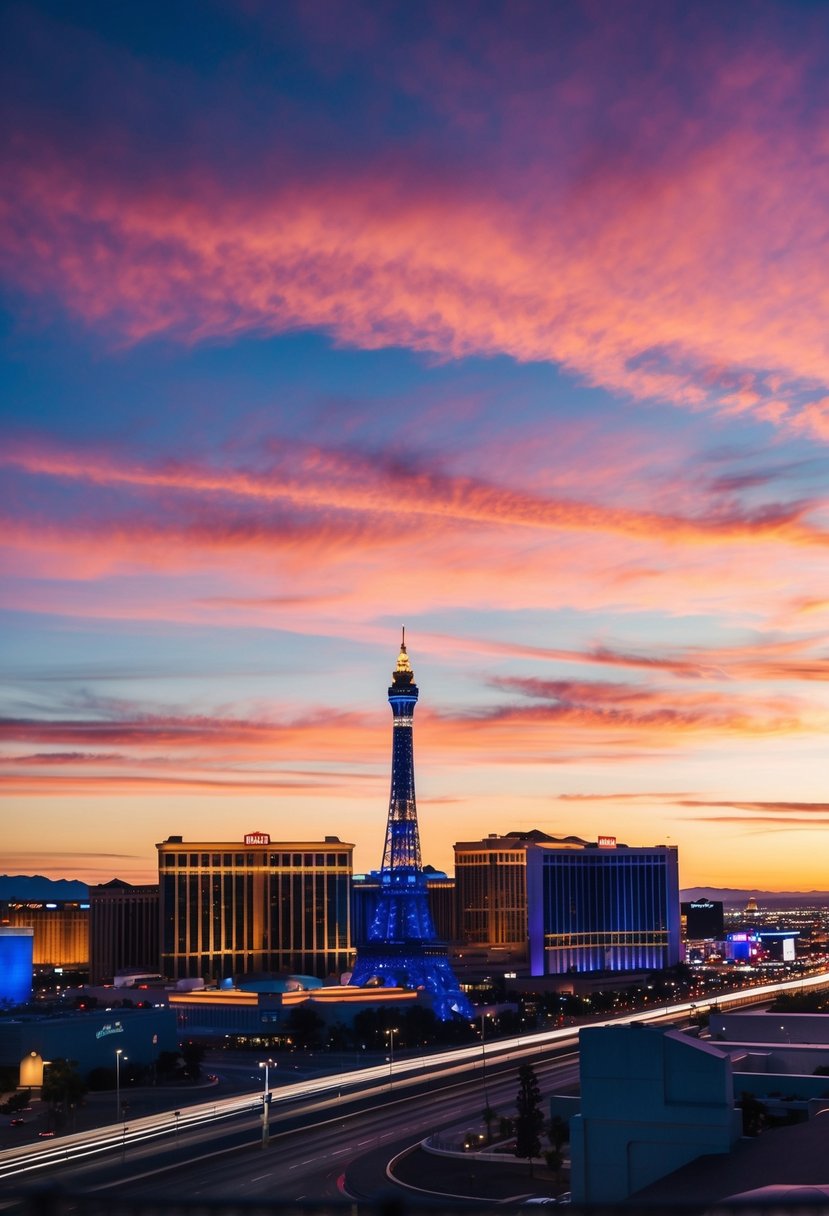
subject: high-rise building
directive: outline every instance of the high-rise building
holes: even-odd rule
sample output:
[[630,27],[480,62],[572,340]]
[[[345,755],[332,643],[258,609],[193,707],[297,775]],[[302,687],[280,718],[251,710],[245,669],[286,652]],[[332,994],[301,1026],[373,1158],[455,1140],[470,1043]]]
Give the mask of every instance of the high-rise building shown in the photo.
[[351,963],[350,894],[353,846],[328,835],[323,842],[272,842],[268,833],[247,833],[242,842],[190,843],[175,835],[158,845],[161,940],[161,972],[171,978],[199,977],[219,981],[252,972],[291,972],[323,978],[346,970]]
[[680,926],[677,851],[675,847],[634,848],[617,843],[614,837],[601,837],[593,843],[574,836],[556,838],[535,830],[488,836],[480,841],[456,843],[455,852],[459,934],[463,947],[537,976],[575,971],[631,970],[673,966],[680,958]]
[[366,941],[359,947],[351,984],[362,985],[379,980],[388,987],[422,988],[431,995],[434,1011],[444,1021],[456,1014],[468,1018],[473,1016],[472,1006],[461,990],[448,961],[446,945],[438,940],[430,910],[427,881],[422,867],[415,793],[413,746],[413,715],[419,693],[406,649],[404,633],[388,696],[393,718],[391,789],[385,842],[376,907]]
[[33,966],[38,967],[58,967],[85,971],[89,964],[89,903],[85,900],[48,900],[10,899],[0,903],[0,924],[14,928],[29,927],[33,929]]
[[532,975],[559,975],[574,971],[621,971],[672,967],[680,961],[680,923],[678,853],[676,846],[631,847],[617,843],[615,838],[604,836],[596,843],[575,848],[558,843],[534,843],[527,850],[528,935]]
[[722,901],[714,901],[704,898],[681,903],[682,936],[685,941],[713,940],[722,937],[724,930],[724,906]]
[[89,887],[90,913],[90,981],[94,984],[112,980],[118,972],[133,970],[158,972],[160,944],[159,905],[159,885],[133,885],[117,878],[107,883]]
[[0,925],[0,1008],[12,1007],[28,1002],[32,991],[34,930],[28,926],[18,926]]
[[529,831],[513,831],[503,835],[493,833],[478,841],[459,842],[454,845],[458,938],[461,947],[510,966],[525,967],[528,960],[528,915],[526,873],[528,845],[539,842],[559,843],[564,847],[581,848],[586,843],[575,836],[559,840],[536,829]]

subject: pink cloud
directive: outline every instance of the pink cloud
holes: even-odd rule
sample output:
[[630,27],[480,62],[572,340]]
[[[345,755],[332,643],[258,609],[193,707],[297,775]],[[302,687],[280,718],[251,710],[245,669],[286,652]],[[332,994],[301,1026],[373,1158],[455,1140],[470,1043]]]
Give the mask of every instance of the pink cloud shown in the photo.
[[442,635],[429,635],[426,639],[447,653],[462,651],[473,653],[537,660],[553,663],[568,663],[666,673],[682,678],[713,680],[743,679],[769,681],[786,680],[829,681],[829,657],[823,651],[825,640],[823,636],[751,642],[741,646],[723,647],[688,646],[674,651],[634,652],[601,644],[581,649],[565,649]]
[[[390,518],[408,520],[422,528],[423,519],[559,531],[596,532],[699,545],[770,538],[797,544],[829,544],[829,534],[809,523],[810,503],[775,504],[752,510],[717,505],[694,516],[609,506],[572,497],[526,493],[480,478],[445,473],[424,467],[392,468],[376,457],[370,459],[355,453],[298,446],[285,451],[281,462],[264,471],[216,468],[173,460],[160,467],[141,466],[102,455],[9,446],[1,462],[27,472],[99,486],[132,487],[150,491],[171,490],[200,496],[207,506],[216,498],[280,504],[293,509],[333,510],[372,516],[372,531],[391,531]],[[245,543],[245,524],[240,522],[233,540]],[[268,528],[261,520],[249,526],[250,535]],[[338,526],[347,526],[347,517],[338,516]]]
[[[130,711],[130,705],[114,706],[98,717],[0,719],[0,781],[8,793],[69,795],[114,790],[126,793],[155,788],[176,792],[256,792],[279,790],[305,797],[347,788],[353,796],[375,791],[377,773],[386,773],[387,739],[374,717],[324,708],[299,715],[278,707],[263,708],[259,717]],[[747,740],[809,734],[826,730],[825,712],[782,697],[753,697],[712,690],[672,689],[604,681],[549,681],[512,678],[493,681],[500,691],[522,698],[476,711],[440,714],[426,709],[419,715],[418,746],[429,763],[534,765],[629,762],[714,740]],[[348,769],[357,754],[370,769],[356,775]],[[38,750],[21,755],[21,744]]]
[[[584,30],[534,44],[531,30],[481,19],[480,28],[459,30],[435,10],[402,59],[376,52],[390,32],[367,23],[355,41],[387,105],[399,93],[434,111],[436,129],[455,131],[454,144],[427,128],[396,150],[380,139],[314,165],[302,139],[312,119],[299,117],[294,148],[278,128],[271,153],[251,148],[246,173],[226,173],[198,141],[177,161],[169,146],[153,165],[152,147],[119,148],[106,124],[69,143],[29,115],[6,144],[2,166],[7,185],[0,237],[0,261],[10,282],[28,294],[55,298],[84,321],[132,341],[163,333],[194,341],[246,332],[281,333],[300,327],[322,328],[341,342],[369,349],[395,344],[444,357],[508,354],[518,359],[553,361],[611,390],[752,414],[826,437],[822,407],[797,405],[802,385],[829,385],[824,325],[824,205],[829,185],[824,133],[802,105],[803,82],[815,65],[807,34],[795,51],[761,23],[738,45],[721,29],[702,31],[689,17],[670,31],[662,22],[584,19]],[[631,91],[620,56],[623,45],[641,69]],[[131,63],[123,66],[135,93],[153,83]],[[689,55],[700,67],[686,81],[682,67]],[[371,105],[359,114],[371,130]]]

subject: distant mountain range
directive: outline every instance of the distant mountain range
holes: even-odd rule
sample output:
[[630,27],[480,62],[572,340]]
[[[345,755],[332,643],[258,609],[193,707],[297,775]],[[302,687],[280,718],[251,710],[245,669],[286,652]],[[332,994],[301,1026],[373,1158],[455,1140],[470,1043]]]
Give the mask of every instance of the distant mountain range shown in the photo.
[[[794,892],[790,891],[768,891],[757,889],[698,887],[681,889],[680,895],[683,903],[705,898],[729,905],[744,907],[750,897],[754,897],[760,909],[809,905],[829,906],[829,891]],[[39,901],[56,900],[86,900],[88,896],[88,885],[80,881],[63,879],[55,880],[42,876],[0,875],[0,900],[14,899]]]
[[799,906],[829,906],[829,891],[815,890],[804,892],[782,891],[768,891],[757,889],[720,888],[708,887],[694,887],[681,890],[680,895],[684,903],[706,898],[715,901],[721,901],[725,904],[743,907],[752,896],[760,909]]
[[88,885],[80,881],[63,879],[53,880],[42,876],[0,875],[0,900],[63,901],[84,900],[88,899]]

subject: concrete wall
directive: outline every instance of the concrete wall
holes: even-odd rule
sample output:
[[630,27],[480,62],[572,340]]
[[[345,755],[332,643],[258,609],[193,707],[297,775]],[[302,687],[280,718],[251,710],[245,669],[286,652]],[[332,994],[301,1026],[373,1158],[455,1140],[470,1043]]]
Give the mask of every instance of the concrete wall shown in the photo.
[[770,1074],[743,1073],[734,1071],[734,1093],[737,1101],[743,1091],[751,1093],[763,1103],[773,1107],[789,1095],[806,1102],[815,1099],[829,1099],[829,1076],[798,1075],[789,1073]]
[[734,1043],[752,1043],[821,1044],[829,1046],[829,1015],[805,1013],[772,1013],[764,1011],[752,1011],[719,1012],[712,1010],[709,1021],[709,1032],[713,1040],[722,1039]]
[[829,1047],[784,1045],[753,1043],[712,1041],[711,1045],[729,1054],[734,1070],[745,1073],[812,1075],[818,1066],[829,1066]]
[[703,1154],[728,1153],[741,1133],[741,1113],[734,1108],[732,1069],[727,1054],[679,1033],[635,1024],[619,1026],[586,1028],[580,1032],[582,1113],[571,1120],[571,1186],[574,1203],[617,1203],[657,1179]]

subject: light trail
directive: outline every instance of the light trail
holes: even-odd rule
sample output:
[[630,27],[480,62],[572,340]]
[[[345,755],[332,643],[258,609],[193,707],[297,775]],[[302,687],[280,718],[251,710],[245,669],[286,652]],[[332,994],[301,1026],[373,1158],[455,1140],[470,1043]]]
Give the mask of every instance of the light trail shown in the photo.
[[[70,1134],[46,1145],[36,1144],[0,1151],[0,1179],[17,1178],[35,1171],[80,1160],[114,1150],[123,1151],[130,1146],[243,1115],[262,1114],[262,1093],[248,1096],[225,1098],[177,1112],[169,1111],[132,1120],[126,1128],[120,1121],[105,1128]],[[592,1027],[671,1020],[686,1015],[759,1002],[785,992],[829,987],[829,971],[801,978],[723,993],[711,999],[699,999],[601,1019],[585,1024]],[[389,1062],[350,1072],[334,1073],[272,1089],[271,1110],[320,1097],[319,1108],[336,1104],[345,1088],[355,1093],[375,1089],[386,1099],[389,1092],[390,1067]],[[395,1059],[391,1075],[393,1085],[413,1084],[428,1074],[462,1072],[481,1062],[480,1044],[448,1050],[425,1057]],[[580,1026],[526,1034],[488,1043],[487,1062],[530,1054],[546,1048],[577,1045]]]

